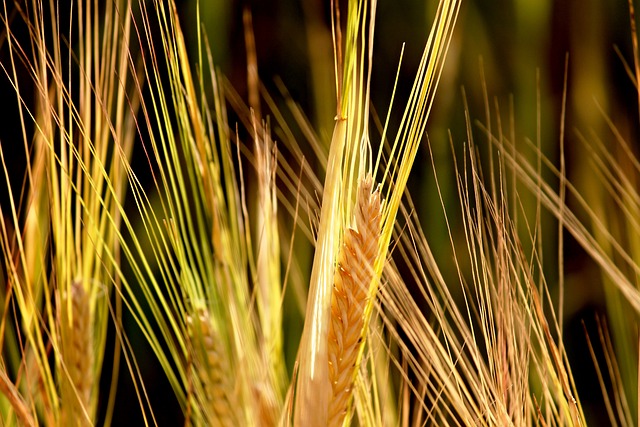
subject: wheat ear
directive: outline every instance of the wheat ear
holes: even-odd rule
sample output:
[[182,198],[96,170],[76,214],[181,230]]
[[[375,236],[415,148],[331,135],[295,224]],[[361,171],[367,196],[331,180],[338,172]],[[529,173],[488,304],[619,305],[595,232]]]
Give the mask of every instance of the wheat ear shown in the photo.
[[187,317],[190,338],[192,343],[194,367],[197,376],[194,381],[199,380],[204,395],[200,400],[205,425],[218,426],[236,426],[234,412],[235,408],[233,399],[234,393],[228,379],[229,373],[229,367],[218,335],[213,326],[208,310],[200,307],[197,311],[197,321],[191,317]]
[[374,276],[373,265],[378,252],[378,243],[381,231],[381,203],[379,190],[373,191],[373,179],[369,176],[361,181],[358,190],[355,211],[355,229],[349,228],[345,232],[336,267],[331,302],[331,317],[328,338],[328,352],[329,374],[332,392],[329,402],[328,419],[328,426],[341,426],[346,416],[352,395],[352,388],[355,377],[357,360],[362,344],[364,321],[363,316],[369,288]]
[[63,412],[66,426],[78,426],[91,425],[90,414],[91,393],[94,377],[92,373],[94,356],[93,351],[92,321],[91,317],[89,296],[80,281],[74,281],[71,286],[69,295],[70,301],[63,302],[63,311],[67,309],[71,310],[63,318],[66,329],[63,336],[64,344],[63,360],[68,378],[68,386],[63,391]]

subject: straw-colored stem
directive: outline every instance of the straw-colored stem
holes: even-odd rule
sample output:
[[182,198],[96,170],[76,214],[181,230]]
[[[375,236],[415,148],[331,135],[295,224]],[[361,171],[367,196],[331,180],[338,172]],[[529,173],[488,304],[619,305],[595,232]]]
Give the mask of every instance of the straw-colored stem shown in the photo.
[[331,300],[331,317],[328,338],[328,351],[329,377],[331,385],[331,396],[329,401],[328,426],[341,426],[348,412],[356,370],[356,364],[362,344],[364,322],[363,315],[371,283],[374,277],[373,265],[378,252],[378,242],[381,230],[381,202],[378,190],[372,192],[372,179],[368,177],[361,181],[356,203],[355,216],[355,229],[351,228],[346,230],[338,258],[334,279],[334,285]]

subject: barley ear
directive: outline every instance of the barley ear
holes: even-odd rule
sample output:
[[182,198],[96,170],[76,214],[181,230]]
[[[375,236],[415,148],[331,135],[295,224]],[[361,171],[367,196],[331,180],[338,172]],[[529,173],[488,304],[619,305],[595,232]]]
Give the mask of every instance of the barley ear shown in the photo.
[[374,262],[378,252],[378,243],[381,231],[381,203],[379,190],[372,191],[373,181],[369,175],[360,182],[355,209],[355,229],[350,228],[345,231],[335,271],[331,301],[331,313],[328,337],[328,350],[329,378],[331,385],[331,396],[329,401],[328,426],[341,426],[347,414],[352,396],[352,390],[357,368],[356,364],[363,343],[364,311],[371,283],[374,277]]
[[94,379],[93,370],[93,340],[92,321],[89,296],[86,292],[81,282],[75,280],[62,300],[61,312],[64,313],[61,319],[62,325],[62,360],[64,368],[61,379],[62,383],[61,394],[63,425],[74,426],[87,426],[92,425],[91,394]]
[[197,406],[194,411],[201,419],[202,425],[217,426],[236,426],[236,416],[235,394],[229,379],[230,372],[225,353],[218,334],[215,330],[208,310],[200,307],[197,311],[197,318],[187,316],[187,323],[191,344],[194,376],[192,380],[196,387],[196,400]]

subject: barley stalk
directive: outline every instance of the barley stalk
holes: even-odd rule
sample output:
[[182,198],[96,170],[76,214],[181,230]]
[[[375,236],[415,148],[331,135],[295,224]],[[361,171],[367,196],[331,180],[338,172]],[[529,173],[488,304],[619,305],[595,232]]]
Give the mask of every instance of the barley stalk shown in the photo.
[[94,377],[92,372],[94,359],[92,341],[92,323],[89,296],[84,289],[82,283],[74,280],[70,288],[69,293],[62,303],[63,312],[69,310],[63,317],[63,362],[66,369],[67,380],[63,380],[66,385],[62,389],[62,406],[64,424],[70,426],[75,425],[80,426],[91,425],[90,418],[91,391]]
[[350,228],[345,231],[334,276],[334,285],[331,300],[331,316],[328,340],[329,379],[331,384],[331,396],[329,401],[328,426],[341,426],[346,416],[351,398],[357,360],[362,344],[364,320],[363,316],[370,284],[373,279],[373,266],[378,250],[378,243],[381,230],[381,203],[378,190],[372,192],[373,179],[369,176],[361,181],[357,196],[355,212],[355,229]]
[[193,382],[199,382],[203,396],[198,399],[201,406],[199,412],[203,413],[204,425],[219,426],[235,426],[235,421],[233,390],[228,379],[230,370],[219,337],[212,324],[208,310],[200,307],[197,311],[197,321],[188,316],[189,335],[192,341],[193,358],[196,377]]

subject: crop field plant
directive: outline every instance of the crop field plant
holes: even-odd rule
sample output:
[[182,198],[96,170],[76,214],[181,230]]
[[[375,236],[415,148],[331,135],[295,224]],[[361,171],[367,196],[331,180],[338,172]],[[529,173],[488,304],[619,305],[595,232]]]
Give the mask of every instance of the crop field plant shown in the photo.
[[0,425],[51,426],[133,425],[238,426],[639,426],[640,162],[638,154],[640,55],[633,1],[554,2],[550,0],[486,2],[470,0],[342,0],[263,2],[148,0],[5,0],[0,11],[1,126],[0,311]]

